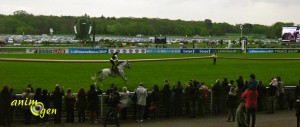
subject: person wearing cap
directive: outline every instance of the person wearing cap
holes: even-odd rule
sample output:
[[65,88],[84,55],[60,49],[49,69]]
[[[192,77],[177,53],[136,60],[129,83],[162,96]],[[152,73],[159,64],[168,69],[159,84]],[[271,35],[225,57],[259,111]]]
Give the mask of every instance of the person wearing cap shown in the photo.
[[115,70],[116,70],[116,63],[118,63],[118,58],[117,54],[120,52],[116,51],[117,52],[113,53],[112,57],[110,59],[110,63],[112,64],[112,68],[110,69]]

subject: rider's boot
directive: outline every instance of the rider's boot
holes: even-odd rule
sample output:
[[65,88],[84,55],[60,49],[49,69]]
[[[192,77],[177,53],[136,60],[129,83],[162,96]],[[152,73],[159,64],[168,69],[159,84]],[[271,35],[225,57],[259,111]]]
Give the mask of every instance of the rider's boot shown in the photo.
[[119,74],[119,72],[118,68],[115,68],[115,74]]
[[115,67],[113,70],[114,75],[117,75],[118,73],[118,69]]

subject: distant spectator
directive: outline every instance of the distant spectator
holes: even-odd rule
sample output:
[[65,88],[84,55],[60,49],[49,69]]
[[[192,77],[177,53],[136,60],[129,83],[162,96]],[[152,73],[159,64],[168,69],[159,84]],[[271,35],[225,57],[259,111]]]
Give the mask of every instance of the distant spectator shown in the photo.
[[238,91],[244,91],[245,83],[245,82],[242,76],[238,76],[240,77],[236,80],[237,83]]
[[87,96],[85,91],[84,88],[80,88],[80,89],[77,95],[76,108],[78,112],[78,121],[79,123],[82,122],[84,123],[85,121],[85,113],[87,106],[88,102],[87,104]]
[[248,127],[247,121],[246,118],[246,113],[245,100],[243,99],[241,99],[238,107],[236,111],[236,127]]
[[216,63],[217,56],[215,52],[212,56],[213,60],[213,65],[217,64]]
[[33,90],[32,84],[28,84],[27,87],[28,88],[31,90],[31,93],[34,93],[34,88]]
[[200,105],[199,103],[200,106],[199,107],[201,111],[200,113],[201,115],[205,115],[206,109],[205,105],[206,107],[206,102],[208,98],[209,90],[207,86],[206,86],[204,82],[201,82],[202,85],[201,86],[199,89],[200,91]]
[[196,116],[196,103],[197,99],[196,94],[196,90],[197,90],[194,84],[190,82],[188,86],[185,90],[187,95],[189,99],[188,99],[189,101],[190,111],[191,109],[190,114],[188,114],[190,118],[195,118]]
[[140,84],[136,90],[135,90],[137,97],[137,121],[139,122],[143,122],[143,117],[146,104],[146,99],[148,95],[147,90],[144,88],[142,83],[140,83]]
[[[9,115],[10,115],[9,119],[10,123],[13,123],[14,118],[15,114],[14,113],[15,107],[14,106],[10,106],[10,110],[9,113],[10,111]],[[9,92],[10,92],[11,97],[11,101],[18,99],[17,98],[15,93],[14,95],[14,92],[13,88],[10,88]],[[0,96],[1,98],[1,94]]]
[[90,116],[90,119],[91,123],[94,123],[92,124],[96,123],[96,112],[97,112],[99,108],[98,109],[99,105],[99,99],[98,95],[102,94],[102,91],[98,88],[100,87],[97,87],[98,91],[96,90],[95,85],[91,84],[93,85],[90,85],[90,89],[87,93],[87,99],[89,107],[90,113],[89,112]]
[[215,84],[212,86],[213,102],[213,110],[215,115],[219,114],[220,112],[220,103],[221,99],[220,101],[221,95],[222,87],[220,83],[220,81],[221,80],[217,79]]
[[300,81],[299,79],[298,84],[296,87],[295,92],[294,90],[295,95],[295,99],[297,99],[300,95]]
[[298,84],[293,92],[294,92],[293,95],[294,93],[294,98],[290,98],[295,100],[291,101],[291,105],[290,103],[291,107],[294,107],[294,104],[292,103],[296,102],[297,99],[300,95],[300,79],[298,83]]
[[182,96],[182,93],[183,89],[181,85],[181,82],[179,81],[177,82],[176,82],[172,91],[173,91],[175,95],[174,100],[174,110],[175,116],[179,117],[180,116],[182,115],[182,107],[181,102],[182,104],[182,98],[181,100]]
[[158,85],[155,84],[153,87],[153,88],[150,98],[151,96],[152,103],[151,101],[151,105],[153,109],[154,110],[150,110],[150,119],[151,117],[152,112],[154,114],[152,118],[156,118],[157,116],[158,110],[159,112],[160,98],[161,96]]
[[10,92],[9,91],[9,87],[6,85],[4,85],[1,91],[0,96],[0,123],[1,123],[0,126],[5,126],[8,125],[9,127],[12,121],[10,117],[11,117],[12,112],[10,104],[12,100],[12,96]]
[[257,92],[258,90],[258,97],[257,101],[258,107],[258,111],[262,111],[264,106],[263,107],[264,98],[267,92],[267,91],[266,87],[262,84],[262,81],[258,81]]
[[119,117],[118,113],[121,107],[120,95],[116,86],[114,86],[108,96],[107,103],[109,108],[107,113],[106,114],[106,118],[104,122],[105,125],[108,119],[112,120],[109,118],[114,118],[114,119],[118,127],[119,125]]
[[112,92],[115,85],[114,84],[113,82],[108,88],[106,91],[107,96],[108,95]]
[[68,88],[67,93],[67,95],[66,93],[64,100],[65,98],[65,104],[66,118],[66,122],[69,123],[73,123],[74,121],[74,111],[76,100],[75,96],[72,92],[70,88]]
[[41,102],[43,100],[42,95],[42,89],[41,88],[37,88],[34,94],[34,95],[33,99],[39,101],[37,102]]
[[[221,85],[223,89],[227,89],[229,84],[228,80],[229,79],[225,78],[224,79],[221,83]],[[228,90],[227,94],[229,92]]]
[[[39,101],[37,102],[42,102],[43,98],[42,93],[42,89],[41,88],[37,88],[34,94],[34,95],[33,99]],[[40,123],[41,119],[40,117],[35,117],[37,123]]]
[[150,108],[152,103],[152,99],[150,95],[150,93],[147,87],[146,89],[148,94],[146,100],[146,104],[143,117],[145,119],[151,119],[150,116]]
[[121,105],[122,109],[121,107],[122,118],[123,120],[127,120],[127,112],[129,97],[129,92],[127,88],[128,87],[123,87],[122,92],[120,92],[120,98],[122,106]]
[[168,80],[165,80],[164,85],[164,86],[161,92],[162,92],[163,104],[163,105],[165,109],[164,112],[165,110],[165,114],[164,114],[167,119],[168,117],[169,119],[170,115],[171,99],[170,101],[171,97],[171,91],[170,86]]
[[252,74],[251,73],[249,82],[248,87],[248,89],[242,94],[242,98],[245,99],[246,99],[246,103],[247,121],[248,126],[250,126],[250,116],[252,116],[252,122],[251,127],[254,127],[255,125],[256,117],[256,113],[255,113],[257,105],[257,100],[258,96],[257,87],[258,81],[257,83],[256,78],[254,74]]
[[284,101],[285,101],[284,97],[285,93],[284,88],[284,84],[280,77],[277,77],[277,81],[278,85],[277,86],[279,94],[278,99],[278,105],[280,110],[283,110],[284,108]]
[[187,82],[186,81],[185,86],[183,90],[183,98],[184,102],[185,106],[184,104],[185,108],[185,114],[188,115],[191,113],[190,106],[190,98],[186,90],[189,86],[189,83]]
[[297,123],[297,127],[299,127],[300,121],[300,95],[296,101],[296,111]]
[[245,85],[243,89],[243,93],[248,87],[248,83],[249,84],[248,80],[245,80]]
[[[40,101],[44,104],[44,108],[47,109],[50,107],[50,95],[46,89],[44,89],[42,93],[42,101]],[[48,122],[48,115],[45,115],[43,119],[44,124],[46,122]]]
[[[237,87],[234,85],[234,81],[232,80],[230,80],[228,86],[231,87]],[[229,90],[230,90],[230,89],[229,88]],[[236,90],[237,90],[237,89],[236,88]]]
[[222,95],[220,99],[221,103],[221,107],[226,107],[227,106],[226,103],[226,98],[230,89],[228,79],[225,77],[221,83],[222,89],[221,95],[222,93]]
[[52,98],[51,96],[53,103],[53,109],[54,107],[57,111],[55,115],[54,116],[54,124],[60,124],[61,122],[62,101],[62,97],[64,96],[64,91],[62,86],[61,88],[61,86],[57,84],[53,93],[52,94]]
[[227,102],[228,112],[228,116],[227,120],[228,122],[233,121],[234,123],[235,119],[236,103],[237,99],[235,87],[231,87],[229,92],[227,96]]
[[[30,124],[31,122],[31,117],[32,115],[30,110],[30,106],[24,106],[23,109],[23,111],[25,119],[25,124]],[[23,100],[27,100],[26,99],[29,101],[32,100],[34,95],[31,93],[31,89],[29,87],[28,89],[27,87],[26,92],[25,91],[22,95]]]
[[278,93],[277,84],[277,80],[276,78],[272,78],[271,82],[269,83],[269,87],[267,91],[269,92],[267,92],[268,94],[268,112],[269,114],[273,114],[274,113],[275,105],[276,96],[277,96],[276,94]]
[[254,74],[250,74],[250,78],[248,83],[247,84],[247,89],[251,90],[252,91],[258,90],[257,89],[258,81],[257,83],[256,78]]

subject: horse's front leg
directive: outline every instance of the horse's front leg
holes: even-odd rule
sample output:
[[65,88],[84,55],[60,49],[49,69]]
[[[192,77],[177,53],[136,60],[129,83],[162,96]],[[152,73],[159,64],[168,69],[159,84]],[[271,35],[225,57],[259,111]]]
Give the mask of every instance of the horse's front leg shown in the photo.
[[[98,81],[100,84],[100,86],[104,86],[102,84],[103,79],[103,75],[101,75],[98,80]],[[95,84],[96,86],[97,81]]]
[[126,75],[122,73],[121,76],[125,84],[126,86],[127,84],[127,80]]

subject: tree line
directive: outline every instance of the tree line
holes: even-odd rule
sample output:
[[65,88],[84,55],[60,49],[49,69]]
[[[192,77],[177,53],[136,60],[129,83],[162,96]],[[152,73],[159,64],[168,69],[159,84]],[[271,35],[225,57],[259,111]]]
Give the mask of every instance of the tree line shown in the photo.
[[[87,18],[95,22],[95,30],[96,34],[134,36],[138,34],[147,35],[161,35],[190,36],[221,36],[227,33],[240,33],[240,24],[233,25],[225,22],[221,23],[216,23],[209,19],[205,19],[204,21],[195,21],[173,20],[168,19],[148,18],[143,18],[123,17],[119,18],[111,17],[90,17],[87,15],[77,17],[73,16],[54,16],[36,15],[30,14],[23,10],[18,10],[20,11],[16,11],[11,15],[4,15],[0,14],[0,34],[19,34],[32,35],[49,34],[49,29],[53,28],[55,34],[74,34],[74,25],[76,20],[84,18]],[[278,22],[270,26],[255,24],[247,23],[243,24],[243,34],[260,34],[264,35],[268,38],[277,38],[281,37],[281,32],[282,26],[294,26],[294,23],[288,23]]]

